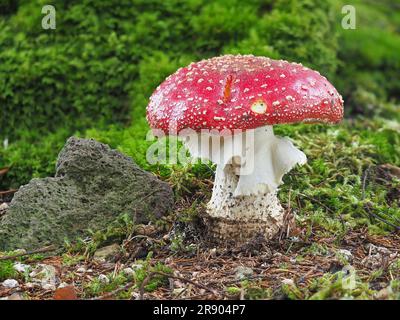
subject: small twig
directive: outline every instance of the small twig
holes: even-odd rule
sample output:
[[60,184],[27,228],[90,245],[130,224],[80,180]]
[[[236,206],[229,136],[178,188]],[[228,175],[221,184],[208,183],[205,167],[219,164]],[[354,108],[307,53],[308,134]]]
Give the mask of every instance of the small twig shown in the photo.
[[160,189],[156,189],[154,190],[148,194],[147,194],[140,199],[138,200],[141,202],[145,202],[143,201],[150,197],[154,195],[158,192],[160,192]]
[[20,257],[30,255],[39,253],[43,253],[56,250],[57,248],[53,245],[51,245],[49,246],[34,250],[23,253],[21,253],[14,255],[10,256],[6,256],[0,257],[0,261],[7,260],[13,260]]
[[140,287],[139,292],[139,300],[143,300],[144,293],[145,287],[153,276],[154,276],[154,273],[153,272],[149,274],[143,281]]
[[[283,238],[288,238],[290,233],[290,219],[292,215],[294,219],[294,215],[291,214],[291,189],[289,190],[288,199],[288,208],[286,212],[285,213],[283,221],[283,227],[281,228],[278,240],[279,244],[281,242]],[[286,236],[284,236],[285,230],[286,232]]]
[[318,200],[305,194],[301,193],[299,193],[299,195],[305,197],[314,202],[322,206],[328,211],[332,214],[335,214],[335,212],[330,208]]
[[[362,200],[364,203],[366,195],[367,179],[371,170],[372,166],[371,165],[364,171],[362,179]],[[370,222],[372,222],[373,224],[373,219],[374,215],[367,209],[365,205],[364,204],[365,209],[367,212],[368,213]]]
[[386,220],[377,214],[371,211],[368,205],[369,205],[369,203],[364,205],[364,208],[370,216],[372,216],[382,222],[396,229],[396,230],[400,230],[400,226],[398,226]]
[[[259,280],[266,279],[270,277],[269,275],[265,275],[259,274],[261,275],[256,275],[247,277],[244,279],[237,279],[228,281],[224,281],[224,282],[218,284],[223,284],[224,286],[229,285],[237,284],[242,282],[246,280]],[[215,284],[217,284],[216,281]]]
[[143,281],[140,287],[140,294],[139,299],[143,301],[144,291],[145,287],[148,283],[155,275],[159,275],[178,280],[189,283],[205,290],[212,293],[212,294],[216,295],[216,293],[211,289],[206,286],[186,278],[173,275],[161,272],[155,271],[156,272],[151,272]]
[[16,189],[9,189],[11,190],[0,191],[0,196],[8,196],[8,195],[16,193],[18,190]]
[[130,282],[124,286],[112,291],[105,294],[101,296],[92,298],[89,300],[103,300],[112,297],[121,292],[129,289],[136,284],[134,282]]
[[146,235],[142,235],[138,234],[140,235],[136,235],[130,238],[129,237],[129,241],[133,241],[132,240],[140,238],[152,241],[156,243],[161,243],[162,241],[163,240],[159,240]]
[[11,168],[6,167],[4,168],[0,168],[0,177],[1,177],[6,174],[9,170]]
[[[181,291],[180,291],[176,297],[176,299],[179,299],[182,294],[183,296],[183,293],[187,291],[187,288],[185,288]],[[174,291],[172,290],[171,290],[172,292]],[[170,280],[172,280],[171,278]]]
[[[3,202],[10,202],[12,197],[18,190],[16,189],[9,189],[11,190],[3,191],[0,190],[0,203]],[[1,179],[1,175],[0,177]]]
[[[299,195],[300,195],[309,199],[309,200],[314,202],[325,208],[325,209],[333,215],[337,214],[330,208],[324,204],[320,201],[314,198],[302,193],[299,193]],[[339,219],[342,225],[343,229],[345,229],[345,223],[341,214],[338,214]]]
[[271,270],[271,273],[287,273],[298,274],[298,272],[293,270],[283,269],[279,268],[277,269]]
[[371,164],[364,172],[362,180],[362,199],[364,202],[365,198],[365,194],[367,185],[366,183],[368,176],[369,178],[369,173],[372,167]]
[[203,298],[207,297],[209,294],[210,293],[206,293],[204,294],[200,294],[186,297],[182,297],[179,299],[184,300],[190,300],[194,299]]

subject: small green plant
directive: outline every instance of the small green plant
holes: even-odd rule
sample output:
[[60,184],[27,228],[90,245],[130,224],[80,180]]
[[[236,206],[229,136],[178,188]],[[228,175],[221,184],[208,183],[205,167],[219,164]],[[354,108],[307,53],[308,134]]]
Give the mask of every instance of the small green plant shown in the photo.
[[[170,167],[170,172],[169,176],[167,180],[171,185],[174,189],[175,195],[178,199],[185,196],[188,196],[199,190],[200,191],[207,194],[207,184],[203,180],[205,176],[210,176],[210,171],[212,173],[211,164],[201,164],[198,163],[194,164],[190,164],[183,166],[179,166],[177,165]],[[207,173],[206,167],[209,171]]]
[[[131,277],[127,277],[122,271],[114,276],[112,273],[108,274],[107,277],[108,280],[96,278],[88,283],[84,288],[85,296],[88,297],[92,297],[99,296],[108,292],[115,290],[124,285],[129,281],[133,281]],[[126,298],[127,294],[129,298],[128,289],[127,292],[121,293],[115,298]]]
[[37,262],[44,260],[47,257],[43,254],[32,254],[34,255],[29,255],[31,256],[21,258],[22,261],[29,259],[29,260]]
[[233,286],[229,286],[231,287],[226,287],[225,290],[226,291],[228,295],[232,296],[236,296],[240,294],[241,290],[239,287]]
[[183,210],[179,211],[177,218],[178,221],[184,223],[190,223],[194,221],[198,218],[198,215],[199,211],[203,210],[204,204],[199,201],[196,198],[189,207],[184,208]]
[[137,288],[141,288],[140,287],[146,279],[147,283],[144,287],[145,290],[149,292],[156,290],[158,287],[168,284],[168,278],[166,275],[173,273],[170,268],[159,262],[157,262],[153,265],[151,264],[152,252],[150,252],[145,260],[140,260],[136,263],[142,265],[142,267],[137,269],[134,275],[135,284]]
[[281,287],[282,292],[288,299],[293,300],[299,300],[304,299],[304,295],[302,291],[298,288],[298,286],[294,283],[286,284],[288,283],[283,283]]
[[398,279],[394,279],[396,280],[392,280],[389,285],[389,294],[388,299],[395,300],[399,300],[400,298],[400,280]]
[[397,259],[391,263],[388,269],[389,269],[389,271],[394,278],[400,278],[400,258]]
[[258,282],[245,280],[241,282],[241,286],[244,291],[244,297],[245,299],[254,300],[267,299],[271,299],[273,295],[271,288],[266,287],[262,285],[262,282]]
[[312,243],[309,247],[304,249],[303,252],[306,253],[313,255],[320,256],[325,256],[329,254],[329,251],[325,245],[318,243]]
[[69,267],[69,266],[73,266],[85,260],[85,256],[84,255],[76,254],[64,253],[62,256],[62,261],[63,265]]
[[6,261],[0,261],[0,281],[3,281],[10,278],[16,278],[18,275],[17,271],[15,270],[13,266],[13,262],[9,260],[4,260]]

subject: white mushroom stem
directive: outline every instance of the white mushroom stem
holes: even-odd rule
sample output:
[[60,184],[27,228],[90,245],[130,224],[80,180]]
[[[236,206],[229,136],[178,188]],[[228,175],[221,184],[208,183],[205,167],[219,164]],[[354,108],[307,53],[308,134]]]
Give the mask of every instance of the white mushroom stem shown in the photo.
[[216,173],[212,197],[208,205],[208,212],[215,232],[221,237],[226,239],[234,237],[240,237],[244,240],[260,232],[267,238],[272,237],[282,225],[284,216],[284,211],[277,197],[278,186],[283,183],[282,178],[284,174],[288,172],[297,164],[301,165],[306,163],[306,157],[304,153],[297,149],[289,139],[275,136],[271,125],[252,130],[248,130],[230,135],[221,136],[208,132],[204,132],[188,136],[185,143],[192,156],[209,160],[217,164]]

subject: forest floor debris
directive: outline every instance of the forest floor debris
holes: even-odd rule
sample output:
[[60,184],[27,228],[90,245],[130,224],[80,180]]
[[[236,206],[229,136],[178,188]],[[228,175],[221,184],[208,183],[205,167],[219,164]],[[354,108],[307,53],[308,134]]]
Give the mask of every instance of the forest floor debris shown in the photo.
[[[9,299],[17,297],[27,299],[225,299],[304,299],[317,298],[392,299],[399,296],[399,285],[394,279],[400,275],[400,239],[399,235],[383,236],[370,236],[365,228],[349,232],[338,244],[336,237],[311,236],[306,242],[301,236],[295,242],[289,238],[271,243],[265,243],[256,251],[245,248],[219,247],[213,255],[209,254],[211,249],[199,244],[196,251],[171,252],[167,243],[161,246],[152,246],[151,252],[144,261],[131,255],[137,251],[129,249],[142,245],[147,239],[137,238],[126,248],[127,252],[116,261],[103,263],[74,253],[65,253],[61,256],[21,256],[18,262],[13,262],[13,268],[19,270],[15,281],[17,285],[9,286],[12,280],[8,279],[6,285],[0,285],[0,297]],[[354,281],[351,285],[347,283],[352,276]],[[32,272],[23,272],[22,267]],[[305,234],[303,228],[300,234]]]

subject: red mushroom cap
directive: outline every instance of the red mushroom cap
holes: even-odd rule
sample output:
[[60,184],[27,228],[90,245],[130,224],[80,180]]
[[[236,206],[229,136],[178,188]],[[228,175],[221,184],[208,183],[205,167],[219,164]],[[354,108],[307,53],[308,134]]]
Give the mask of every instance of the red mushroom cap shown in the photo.
[[171,132],[179,132],[183,129],[189,128],[199,131],[203,129],[252,129],[262,126],[284,123],[313,122],[338,123],[343,117],[343,99],[329,81],[317,72],[296,63],[249,55],[226,55],[193,63],[169,76],[155,91],[152,95],[147,110],[147,119],[152,129],[161,129],[166,133]]

